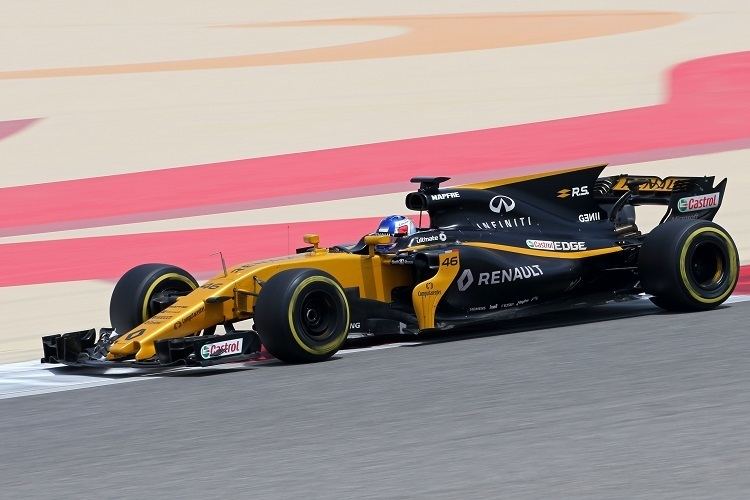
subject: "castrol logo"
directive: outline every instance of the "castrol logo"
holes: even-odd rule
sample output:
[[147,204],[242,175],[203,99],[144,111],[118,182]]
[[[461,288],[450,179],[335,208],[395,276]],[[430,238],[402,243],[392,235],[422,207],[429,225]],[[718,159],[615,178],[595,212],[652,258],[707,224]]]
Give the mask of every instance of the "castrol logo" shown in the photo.
[[708,194],[701,195],[682,198],[678,200],[677,208],[681,212],[689,212],[709,209],[717,207],[719,203],[720,194],[717,192]]
[[242,351],[242,338],[238,338],[221,342],[206,344],[201,347],[201,356],[206,359],[231,355],[240,354]]

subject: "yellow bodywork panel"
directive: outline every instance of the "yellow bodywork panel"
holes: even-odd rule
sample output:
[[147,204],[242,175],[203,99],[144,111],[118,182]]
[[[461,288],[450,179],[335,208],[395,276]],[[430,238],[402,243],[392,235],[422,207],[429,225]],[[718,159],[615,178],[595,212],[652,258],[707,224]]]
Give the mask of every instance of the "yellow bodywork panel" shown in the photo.
[[316,248],[312,251],[299,255],[244,264],[229,269],[226,276],[220,275],[210,280],[189,294],[178,299],[175,303],[132,330],[120,336],[109,348],[108,359],[117,359],[132,355],[138,360],[147,360],[156,354],[155,341],[183,337],[195,334],[206,328],[225,322],[251,318],[257,295],[262,291],[262,284],[278,273],[287,269],[312,268],[324,271],[336,278],[343,288],[359,287],[359,297],[387,303],[391,301],[391,293],[394,288],[412,284],[411,269],[407,266],[390,265],[389,257],[377,255],[372,256],[343,253],[332,253],[325,249]]
[[435,327],[435,314],[438,304],[451,284],[455,279],[460,267],[460,259],[458,250],[452,250],[444,253],[439,256],[440,261],[437,273],[433,277],[418,284],[414,288],[412,294],[412,298],[418,323],[420,330],[427,329]]

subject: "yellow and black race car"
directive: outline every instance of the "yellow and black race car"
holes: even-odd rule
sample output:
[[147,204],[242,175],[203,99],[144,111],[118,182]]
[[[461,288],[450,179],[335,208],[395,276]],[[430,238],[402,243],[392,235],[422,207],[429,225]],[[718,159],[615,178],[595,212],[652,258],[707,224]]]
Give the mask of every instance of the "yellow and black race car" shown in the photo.
[[[448,177],[414,178],[420,187],[406,196],[407,209],[429,214],[429,226],[407,235],[368,234],[358,244],[319,248],[318,235],[305,235],[306,246],[295,255],[237,265],[201,285],[183,269],[163,264],[143,264],[128,271],[115,286],[110,305],[111,328],[43,337],[44,362],[94,366],[133,365],[139,366],[206,365],[248,359],[260,351],[261,342],[272,355],[286,362],[324,361],[338,351],[348,336],[440,331],[573,307],[633,298],[646,292],[655,304],[666,309],[691,311],[715,308],[730,296],[738,280],[738,252],[730,235],[712,221],[723,199],[727,179],[714,186],[714,178],[613,176],[600,178],[604,165],[446,188],[440,186]],[[660,224],[644,235],[635,223],[635,205],[662,205],[667,208]],[[253,330],[237,331],[232,324],[253,318]],[[217,325],[223,325],[226,334],[215,335]]]

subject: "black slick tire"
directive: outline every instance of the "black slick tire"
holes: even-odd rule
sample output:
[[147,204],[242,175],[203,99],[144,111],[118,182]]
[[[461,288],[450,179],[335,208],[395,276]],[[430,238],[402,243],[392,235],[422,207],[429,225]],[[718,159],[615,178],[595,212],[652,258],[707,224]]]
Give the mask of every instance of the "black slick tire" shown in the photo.
[[166,264],[150,263],[136,266],[125,273],[116,284],[111,297],[110,306],[110,320],[113,327],[121,334],[131,330],[159,312],[159,306],[151,300],[158,295],[173,292],[184,293],[192,291],[198,287],[197,281],[186,271],[178,267]]
[[712,309],[724,302],[733,292],[739,277],[739,259],[736,246],[729,234],[720,226],[712,222],[703,220],[678,220],[669,221],[657,227],[646,236],[639,254],[638,268],[643,290],[653,296],[652,301],[661,308],[677,311],[698,311]]
[[333,276],[320,270],[312,269],[292,269],[279,272],[263,284],[255,305],[254,316],[254,324],[262,342],[270,354],[285,362],[292,363],[301,363],[321,361],[328,359],[337,352],[347,338],[350,319],[349,305],[343,289]]

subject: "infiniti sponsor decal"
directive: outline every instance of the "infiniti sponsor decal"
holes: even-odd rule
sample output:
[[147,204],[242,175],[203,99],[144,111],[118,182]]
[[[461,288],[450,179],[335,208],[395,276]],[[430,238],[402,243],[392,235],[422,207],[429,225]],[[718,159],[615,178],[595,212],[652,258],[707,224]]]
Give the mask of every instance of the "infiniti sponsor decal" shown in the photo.
[[516,217],[514,218],[507,218],[499,220],[484,221],[475,223],[476,227],[479,229],[501,229],[521,227],[527,227],[532,225],[532,221],[531,217]]
[[586,243],[581,241],[574,242],[562,241],[532,240],[528,239],[526,242],[527,246],[532,249],[558,251],[575,251],[586,250]]
[[689,212],[714,208],[719,205],[719,198],[720,194],[717,192],[708,194],[694,196],[682,198],[678,200],[677,207],[680,212]]
[[515,201],[511,198],[507,196],[503,195],[499,195],[492,198],[489,203],[489,207],[490,211],[500,214],[511,212],[515,207]]
[[460,198],[460,193],[456,192],[448,192],[446,193],[442,193],[430,195],[432,200],[434,201],[438,201],[447,199],[451,199]]
[[201,347],[201,357],[206,359],[231,355],[240,354],[242,351],[243,338],[235,338],[237,339],[228,340],[221,342],[206,344]]
[[437,235],[423,236],[419,237],[415,237],[410,241],[410,245],[420,244],[439,241],[444,243],[447,239],[447,236],[442,231]]

